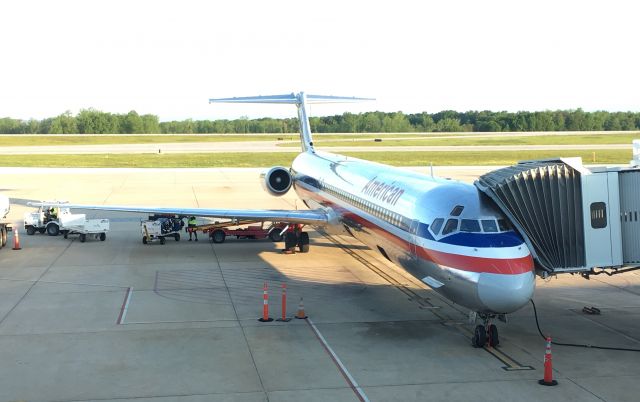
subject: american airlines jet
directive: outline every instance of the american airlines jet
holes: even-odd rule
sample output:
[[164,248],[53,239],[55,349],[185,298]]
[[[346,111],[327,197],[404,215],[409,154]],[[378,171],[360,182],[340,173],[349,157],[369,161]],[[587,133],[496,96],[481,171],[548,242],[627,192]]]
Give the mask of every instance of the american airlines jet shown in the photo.
[[[294,104],[298,110],[302,151],[293,162],[291,168],[273,167],[262,175],[263,186],[271,195],[282,196],[292,188],[309,208],[309,211],[289,210],[230,210],[199,208],[161,208],[140,206],[64,205],[73,208],[236,219],[298,223],[348,233],[408,272],[448,299],[477,313],[485,325],[476,325],[472,343],[477,347],[499,344],[497,329],[491,320],[519,309],[529,302],[534,292],[535,282],[534,262],[528,248],[519,234],[514,231],[505,217],[492,202],[471,184],[438,178],[385,165],[316,150],[314,146],[306,106],[313,103],[351,102],[365,99],[299,94],[211,99],[210,102]],[[310,237],[303,231],[293,241],[301,246],[301,250],[308,251]]]

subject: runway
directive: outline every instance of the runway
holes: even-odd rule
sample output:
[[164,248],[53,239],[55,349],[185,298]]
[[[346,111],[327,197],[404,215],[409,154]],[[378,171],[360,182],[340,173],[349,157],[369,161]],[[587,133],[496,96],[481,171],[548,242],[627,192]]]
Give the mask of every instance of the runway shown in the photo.
[[[290,255],[279,253],[280,243],[230,239],[219,245],[204,240],[141,244],[140,215],[90,212],[89,216],[113,219],[105,242],[20,234],[22,250],[0,249],[0,401],[63,401],[381,401],[468,400],[523,401],[635,401],[640,390],[640,353],[553,346],[554,375],[561,385],[547,388],[536,383],[543,375],[544,343],[537,331],[531,306],[509,316],[508,324],[500,323],[501,344],[495,352],[470,347],[466,311],[443,298],[353,239],[311,231],[311,253]],[[293,192],[279,199],[262,192],[258,177],[260,169],[76,169],[0,168],[0,191],[12,198],[11,220],[19,224],[30,200],[55,199],[81,203],[238,208],[304,208]],[[640,276],[637,272],[613,277],[595,277],[588,281],[569,275],[538,282],[535,297],[542,329],[557,341],[640,349]],[[288,316],[294,315],[301,297],[310,320],[258,323],[262,310],[262,285],[269,282],[271,316],[280,317],[280,285],[287,284]],[[489,168],[435,168],[436,174],[470,181]],[[597,306],[603,313],[597,317],[582,313],[583,306]]]
[[[204,142],[182,143],[132,144],[82,145],[21,146],[0,146],[0,155],[32,155],[55,154],[112,154],[171,153],[235,153],[258,152],[263,153],[286,152],[298,152],[300,148],[281,146],[286,142],[280,141],[243,141],[241,142]],[[327,147],[321,146],[320,149],[329,152],[387,152],[391,151],[404,152],[472,152],[519,151],[526,150],[530,151],[551,150],[626,150],[630,148],[629,144],[605,144],[593,145],[578,144],[574,145],[513,145],[491,146],[476,145],[470,146],[404,146],[400,145],[392,146],[339,146]]]

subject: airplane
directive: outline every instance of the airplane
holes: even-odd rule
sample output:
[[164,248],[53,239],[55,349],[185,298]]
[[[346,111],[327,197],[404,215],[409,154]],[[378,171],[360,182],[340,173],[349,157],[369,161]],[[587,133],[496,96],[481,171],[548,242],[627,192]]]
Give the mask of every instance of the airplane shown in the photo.
[[[467,308],[484,323],[476,326],[471,341],[474,347],[495,346],[499,343],[497,327],[490,322],[520,309],[531,300],[535,287],[535,270],[533,258],[525,242],[491,200],[471,184],[427,175],[369,161],[316,150],[312,138],[307,105],[318,103],[353,102],[373,99],[306,94],[302,92],[283,95],[209,99],[209,102],[293,104],[297,107],[302,151],[294,160],[290,168],[274,166],[260,176],[264,189],[273,196],[282,196],[292,188],[310,210],[244,210],[65,204],[65,207],[112,211],[268,221],[278,221],[324,228],[328,231],[351,235],[453,302]],[[294,232],[285,236],[285,243],[298,244],[304,252],[309,250],[308,232]]]

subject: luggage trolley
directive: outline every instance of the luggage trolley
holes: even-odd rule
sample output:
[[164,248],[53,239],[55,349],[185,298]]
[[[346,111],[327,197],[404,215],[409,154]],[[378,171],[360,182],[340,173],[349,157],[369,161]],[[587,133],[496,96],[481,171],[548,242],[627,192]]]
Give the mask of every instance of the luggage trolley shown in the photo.
[[167,237],[173,237],[176,241],[180,241],[180,232],[185,223],[179,217],[173,216],[161,216],[154,215],[149,216],[149,220],[145,220],[141,221],[141,231],[143,244],[147,244],[150,242],[158,240],[161,244],[165,244]]

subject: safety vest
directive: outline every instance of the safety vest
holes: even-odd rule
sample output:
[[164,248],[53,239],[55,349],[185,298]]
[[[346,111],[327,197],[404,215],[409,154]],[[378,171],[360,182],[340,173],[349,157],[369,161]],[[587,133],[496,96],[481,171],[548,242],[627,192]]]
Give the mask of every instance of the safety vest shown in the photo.
[[196,220],[195,218],[189,218],[188,223],[189,226],[196,226],[197,221]]

